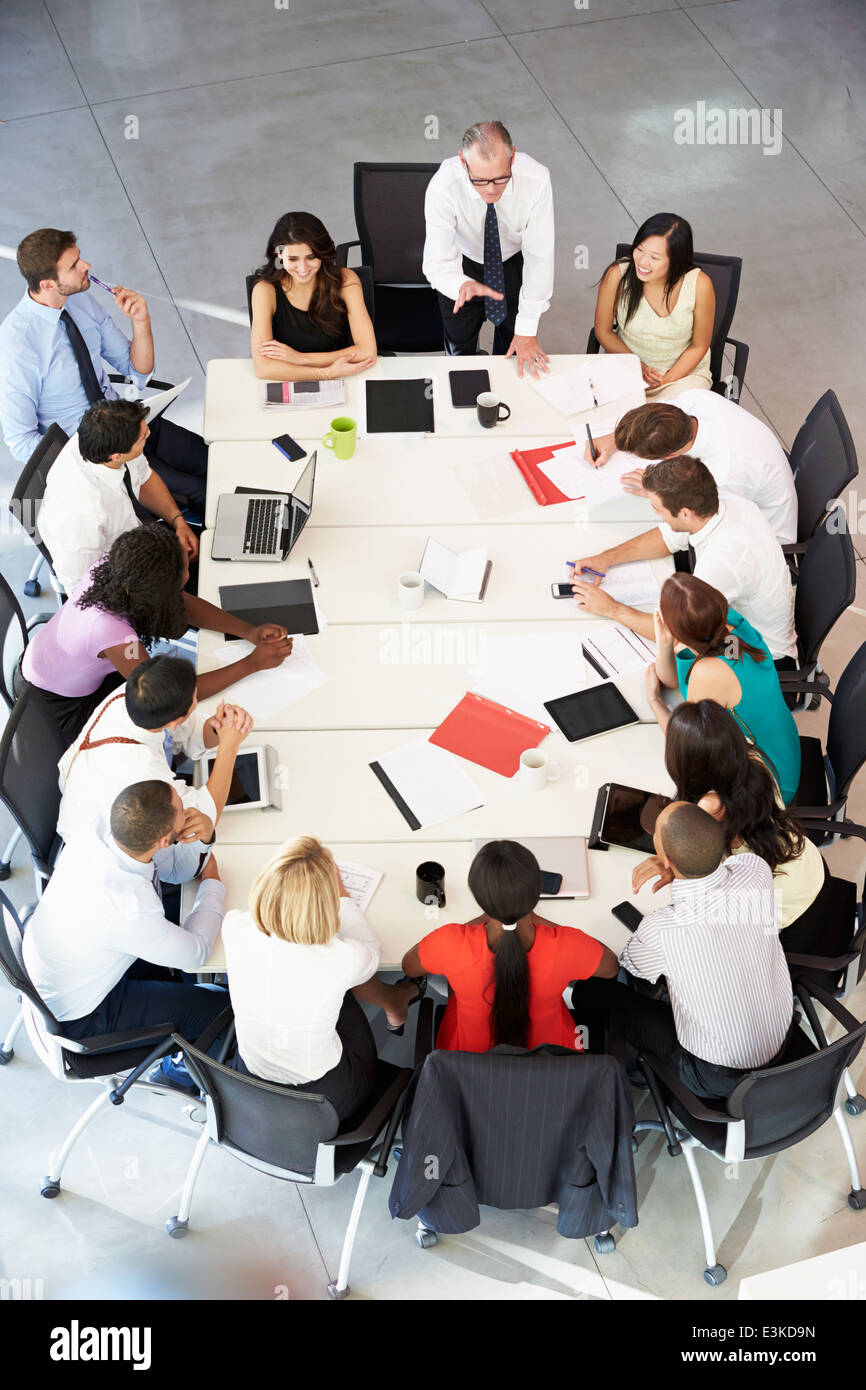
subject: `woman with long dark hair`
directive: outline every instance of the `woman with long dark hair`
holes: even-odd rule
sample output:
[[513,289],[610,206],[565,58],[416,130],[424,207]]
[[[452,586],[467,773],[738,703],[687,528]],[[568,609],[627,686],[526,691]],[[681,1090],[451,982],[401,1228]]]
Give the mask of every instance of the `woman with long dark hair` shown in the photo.
[[[665,766],[676,788],[674,799],[698,805],[723,826],[727,854],[754,853],[765,861],[773,873],[785,951],[810,951],[825,943],[828,926],[826,904],[829,874],[818,848],[805,836],[799,823],[781,804],[777,785],[757,750],[752,747],[731,714],[713,699],[681,703],[671,714],[665,742]],[[652,856],[635,869],[632,882],[635,890],[658,875],[653,892],[671,880]],[[841,923],[845,941],[850,938],[850,922]],[[835,944],[826,954],[836,954]]]
[[694,265],[691,225],[676,214],[658,213],[646,220],[636,233],[629,256],[609,264],[599,285],[594,326],[596,336],[605,352],[635,354],[640,358],[648,399],[671,400],[688,389],[711,388],[710,352],[715,312],[715,293],[709,276]]
[[377,351],[374,330],[364,300],[361,283],[355,271],[337,266],[335,244],[320,220],[308,212],[289,212],[279,219],[269,237],[265,262],[256,270],[252,296],[251,346],[254,369],[259,378],[282,381],[301,381],[337,378],[366,371],[376,363]]
[[242,659],[198,677],[199,698],[217,694],[247,674],[279,665],[293,648],[285,629],[274,623],[255,627],[184,591],[188,575],[188,558],[175,532],[158,522],[121,534],[104,558],[89,570],[57,613],[36,634],[25,650],[22,662],[23,675],[45,698],[64,734],[71,743],[100,702],[148,656],[147,647],[155,641],[179,639],[191,625],[249,640],[255,649]]
[[618,967],[617,958],[607,947],[578,929],[550,922],[534,912],[541,893],[541,870],[532,852],[514,841],[503,840],[487,843],[473,858],[467,885],[483,913],[466,924],[451,923],[435,930],[403,956],[403,971],[410,979],[431,973],[446,976],[451,993],[437,1039],[438,1048],[481,1052],[501,1043],[530,1048],[546,1043],[579,1048],[578,1035],[561,993],[572,980],[615,977]]
[[799,736],[794,719],[784,700],[775,666],[764,639],[738,611],[729,607],[725,595],[695,575],[675,573],[664,582],[654,620],[657,649],[656,661],[647,667],[646,679],[648,700],[663,730],[667,729],[671,713],[661,697],[661,687],[679,688],[686,701],[714,700],[729,711],[751,743],[755,745],[776,779],[786,806],[794,797],[799,784],[801,765]]

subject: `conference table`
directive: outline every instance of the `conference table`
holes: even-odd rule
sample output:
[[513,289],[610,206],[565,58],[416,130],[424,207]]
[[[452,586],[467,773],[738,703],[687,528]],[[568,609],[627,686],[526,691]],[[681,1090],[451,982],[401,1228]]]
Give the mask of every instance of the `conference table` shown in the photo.
[[[343,463],[319,443],[335,414],[360,415],[364,378],[348,378],[346,404],[336,408],[265,411],[250,361],[222,359],[208,365],[204,432],[210,447],[206,525],[212,527],[219,495],[242,486],[291,490],[308,459],[290,464],[270,441],[286,429],[309,453],[318,450],[312,514],[290,557],[280,564],[212,561],[208,529],[202,537],[198,593],[216,604],[225,585],[309,577],[314,564],[320,631],[299,642],[324,682],[283,702],[280,684],[264,672],[232,687],[226,695],[256,713],[256,727],[245,745],[272,749],[280,806],[226,811],[219,822],[216,855],[226,890],[226,910],[245,907],[252,880],[281,843],[303,833],[316,836],[341,860],[362,864],[384,874],[365,915],[383,943],[383,968],[398,968],[404,952],[436,925],[477,915],[465,882],[477,839],[588,836],[600,785],[615,781],[664,793],[673,791],[663,763],[663,738],[646,702],[642,670],[616,680],[642,722],[583,742],[568,742],[539,703],[601,679],[582,659],[580,641],[601,625],[571,599],[554,600],[550,584],[566,577],[565,561],[583,558],[645,529],[655,520],[646,500],[622,496],[601,521],[580,501],[538,506],[510,455],[512,449],[585,439],[585,421],[611,429],[615,415],[639,401],[634,397],[568,419],[543,401],[528,379],[519,381],[513,360],[430,357],[381,358],[368,378],[429,378],[433,383],[435,431],[432,435],[372,435],[360,430],[354,457]],[[484,799],[478,808],[414,832],[371,771],[370,763],[410,741],[426,739],[470,690],[552,725],[540,746],[554,765],[554,778],[540,792],[467,760],[457,759]],[[668,889],[653,895],[649,884],[632,898],[631,874],[640,857],[629,850],[588,851],[590,897],[542,899],[538,911],[552,920],[583,928],[619,952],[629,935],[609,910],[627,897],[645,912],[667,901]],[[429,536],[458,551],[485,546],[493,565],[483,604],[449,600],[427,585],[423,607],[408,613],[397,601],[397,576],[417,567]],[[484,365],[493,388],[511,406],[511,420],[485,431],[472,412],[451,407],[448,372]],[[415,867],[431,858],[445,866],[445,909],[422,905],[415,896]],[[230,656],[231,645],[218,633],[199,634],[198,669],[209,670]],[[553,373],[584,360],[568,355],[551,359]],[[659,584],[673,568],[668,559],[652,563]],[[220,940],[206,969],[225,969]],[[201,702],[205,714],[217,706],[217,698]]]

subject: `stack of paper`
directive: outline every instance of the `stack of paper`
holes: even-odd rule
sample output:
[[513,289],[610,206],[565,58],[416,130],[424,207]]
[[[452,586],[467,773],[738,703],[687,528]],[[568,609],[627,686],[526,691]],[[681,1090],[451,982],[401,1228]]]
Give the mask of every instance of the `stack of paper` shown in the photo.
[[[317,665],[303,636],[294,636],[292,653],[278,667],[253,673],[229,687],[224,698],[243,707],[256,719],[267,718],[300,699],[326,682],[329,678]],[[246,641],[231,641],[216,650],[216,659],[219,665],[226,666],[250,654],[255,648]]]
[[482,602],[490,566],[486,548],[480,547],[457,554],[433,538],[429,537],[418,569],[426,581],[449,599],[474,602]]
[[586,462],[584,455],[585,445],[575,444],[568,448],[558,450],[552,459],[538,465],[541,472],[570,500],[584,499],[591,506],[623,494],[621,478],[641,465],[630,455],[617,452],[605,466],[597,468]]
[[549,723],[549,715],[542,702],[586,686],[586,671],[579,641],[572,633],[502,634],[489,631],[484,634],[483,658],[470,673],[472,688],[482,694],[543,723]]
[[372,770],[404,818],[413,830],[425,828],[461,815],[484,804],[483,794],[473,780],[464,772],[460,762],[455,756],[424,739],[417,739],[386,754],[370,764]]
[[643,608],[656,606],[659,598],[660,588],[650,563],[644,560],[612,566],[607,572],[601,586],[616,601],[632,607]]
[[656,657],[657,649],[655,644],[617,624],[599,624],[591,634],[582,639],[583,652],[589,665],[604,679],[643,669]]
[[343,884],[352,900],[361,912],[365,912],[383,876],[381,872],[351,861],[337,860],[337,865]]
[[628,396],[638,395],[642,401],[646,395],[639,360],[633,353],[596,355],[563,372],[532,382],[536,389],[549,404],[566,416],[586,412]]

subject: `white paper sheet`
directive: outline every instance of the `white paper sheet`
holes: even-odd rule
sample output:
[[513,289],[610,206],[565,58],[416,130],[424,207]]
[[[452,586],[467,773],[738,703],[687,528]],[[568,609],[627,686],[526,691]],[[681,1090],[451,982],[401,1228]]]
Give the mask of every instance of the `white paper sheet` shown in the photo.
[[617,624],[599,623],[591,632],[582,638],[582,645],[590,655],[601,666],[604,679],[644,669],[655,658],[657,649],[655,644]]
[[186,389],[190,385],[191,377],[166,391],[158,392],[151,396],[142,398],[144,403],[147,407],[147,419],[150,423],[166,410]]
[[642,560],[613,566],[608,571],[600,586],[617,601],[632,607],[656,606],[659,600],[660,588],[649,561]]
[[352,900],[363,914],[365,912],[376,890],[384,875],[379,871],[351,861],[337,860],[336,862],[344,885]]
[[529,717],[551,725],[551,717],[542,702],[585,688],[587,681],[587,673],[579,639],[576,634],[564,633],[517,635],[486,632],[483,656],[476,670],[469,671],[471,690]]
[[532,382],[535,388],[549,404],[566,416],[586,412],[637,392],[643,397],[645,393],[639,359],[632,354],[599,354],[589,363],[582,363],[557,374]]
[[[318,666],[311,654],[304,636],[294,636],[292,653],[279,667],[246,676],[228,688],[223,698],[244,708],[256,719],[267,718],[300,699],[326,682],[329,678]],[[251,643],[233,641],[218,648],[215,654],[218,665],[224,666],[241,659],[254,649]]]
[[632,456],[618,453],[604,466],[597,468],[586,462],[584,455],[585,444],[576,444],[568,448],[558,450],[552,459],[538,465],[541,472],[570,500],[585,498],[588,505],[595,505],[623,493],[621,478],[635,467]]
[[425,739],[417,739],[381,756],[376,760],[424,829],[484,805],[484,798],[478,786],[464,771],[460,761],[456,756]]
[[431,537],[427,542],[419,569],[425,580],[448,598],[477,598],[483,582],[487,558],[487,548],[474,548],[458,554]]

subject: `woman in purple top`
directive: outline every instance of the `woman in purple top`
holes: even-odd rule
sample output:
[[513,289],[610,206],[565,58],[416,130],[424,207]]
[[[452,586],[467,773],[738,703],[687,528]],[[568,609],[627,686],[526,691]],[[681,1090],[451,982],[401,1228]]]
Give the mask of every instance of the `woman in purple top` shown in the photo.
[[216,630],[252,642],[255,650],[237,662],[198,676],[198,694],[201,699],[219,692],[250,673],[278,666],[293,649],[285,629],[273,623],[255,627],[184,591],[188,576],[188,558],[174,531],[158,522],[129,531],[116,539],[107,555],[89,571],[54,617],[39,630],[26,649],[22,662],[23,675],[46,698],[64,735],[72,742],[99,703],[147,657],[147,646],[160,639],[177,639],[191,626]]

